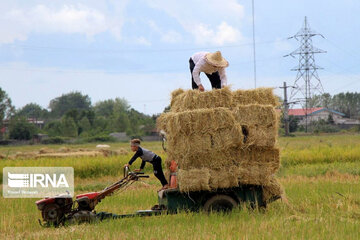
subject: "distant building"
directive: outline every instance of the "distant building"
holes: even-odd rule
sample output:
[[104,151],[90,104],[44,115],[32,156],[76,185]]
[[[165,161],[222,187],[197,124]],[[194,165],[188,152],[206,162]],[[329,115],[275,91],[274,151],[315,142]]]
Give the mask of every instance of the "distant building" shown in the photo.
[[149,135],[148,136],[144,136],[142,137],[143,141],[160,141],[162,140],[162,136],[161,138],[159,131],[156,129],[152,129],[149,131]]
[[345,128],[348,128],[353,126],[360,125],[360,120],[355,119],[345,118],[345,114],[331,109],[320,107],[316,108],[311,108],[307,109],[307,111],[304,109],[289,109],[289,113],[288,111],[289,116],[293,116],[299,119],[299,125],[305,125],[306,121],[305,117],[307,112],[307,119],[308,123],[315,122],[322,120],[326,121],[330,118],[328,117],[331,116],[334,122],[334,124],[339,125]]
[[[45,126],[45,124],[44,120],[42,120],[34,118],[27,118],[27,122],[30,123],[34,124],[36,126],[41,129]],[[1,134],[4,134],[8,132],[9,130],[10,121],[9,119],[5,119],[3,122],[3,125],[1,129],[0,130]]]
[[126,133],[127,132],[115,132],[111,133],[108,135],[114,138],[119,141],[129,141],[130,139],[129,135],[128,137]]

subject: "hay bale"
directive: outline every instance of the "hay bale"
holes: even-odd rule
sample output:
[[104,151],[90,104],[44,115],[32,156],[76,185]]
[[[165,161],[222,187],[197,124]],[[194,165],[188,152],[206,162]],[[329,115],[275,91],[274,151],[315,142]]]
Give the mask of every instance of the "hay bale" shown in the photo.
[[178,176],[179,188],[181,192],[199,191],[204,190],[210,190],[209,182],[210,176],[210,174],[209,169],[205,168],[201,168],[203,169],[196,169],[184,170],[180,169],[178,172]]
[[284,190],[282,186],[277,180],[274,176],[271,176],[270,180],[268,184],[263,186],[263,201],[266,202],[270,202],[273,200],[275,200],[285,195]]
[[96,148],[110,148],[110,146],[106,144],[100,144],[96,145]]
[[162,114],[158,121],[158,126],[163,130],[169,135],[176,136],[180,134],[190,135],[194,133],[201,134],[212,133],[222,129],[230,129],[236,124],[235,119],[232,112],[228,108],[220,108],[206,109],[199,109],[188,111],[178,112],[170,112]]
[[53,153],[54,151],[55,150],[51,149],[44,147],[46,148],[41,148],[38,153],[40,154]]
[[229,87],[219,89],[215,89],[211,91],[207,91],[203,92],[196,90],[189,90],[181,92],[179,89],[174,91],[172,94],[171,106],[170,110],[173,112],[177,112],[189,110],[208,108],[212,108],[223,107],[230,108],[232,105],[232,93]]
[[238,168],[235,166],[233,166],[228,169],[216,170],[210,170],[210,176],[209,185],[212,190],[215,190],[221,188],[226,188],[235,187],[239,186],[238,175]]
[[170,106],[174,106],[178,105],[178,101],[181,101],[179,100],[181,99],[176,97],[178,96],[185,92],[183,89],[180,88],[175,90],[171,93],[171,99]]
[[238,106],[233,109],[233,113],[236,121],[242,126],[244,134],[248,136],[244,145],[249,146],[253,145],[260,146],[273,146],[276,144],[278,132],[278,118],[274,107],[270,105],[265,105],[254,104],[250,105]]
[[57,152],[62,153],[67,153],[71,151],[70,148],[66,147],[63,147],[59,148]]
[[272,175],[276,173],[279,168],[280,164],[280,152],[279,148],[267,148],[254,147],[246,149],[241,149],[240,152],[241,157],[238,162],[239,172],[238,178],[239,182],[243,184],[264,185],[269,184]]
[[234,108],[233,109],[233,113],[236,121],[241,125],[257,125],[265,127],[270,127],[277,124],[277,114],[274,107],[270,105],[249,104],[251,105],[243,105],[239,106],[239,105]]
[[233,107],[240,105],[258,104],[265,105],[271,105],[275,107],[279,105],[279,100],[277,96],[273,94],[273,88],[255,88],[257,89],[249,90],[240,90],[233,91],[232,96]]
[[120,155],[128,155],[129,153],[129,151],[125,150],[127,149],[121,148],[115,152],[119,153],[117,154]]
[[181,89],[175,90],[172,94],[170,111],[161,115],[157,120],[157,126],[159,130],[164,130],[167,134],[167,150],[168,158],[164,161],[167,167],[173,159],[180,168],[178,176],[180,191],[194,191],[234,187],[242,184],[271,185],[271,176],[279,169],[279,150],[276,146],[278,122],[278,117],[274,107],[278,105],[278,99],[273,93],[273,88],[262,88],[251,90],[239,90],[232,92],[228,88],[204,92],[193,90],[185,91]]
[[38,154],[34,152],[27,152],[21,153],[23,152],[17,152],[14,157],[14,158],[18,159],[17,158],[23,159],[36,158]]
[[104,156],[104,154],[102,152],[98,151],[88,151],[86,152],[61,152],[51,153],[38,155],[35,157],[40,158],[58,158],[75,157],[91,157]]
[[270,147],[276,146],[277,142],[277,138],[278,132],[277,127],[273,126],[274,127],[265,128],[261,126],[243,126],[243,128],[247,130],[247,135],[246,140],[243,145],[246,146]]
[[91,150],[84,148],[78,148],[77,151],[82,152],[86,152],[91,151]]
[[241,128],[237,125],[235,125],[230,129],[226,129],[220,130],[207,134],[193,134],[189,135],[181,134],[174,136],[169,137],[167,143],[168,147],[168,151],[170,151],[175,158],[198,156],[196,157],[207,156],[213,152],[227,152],[231,148],[236,147],[240,147],[243,139]]

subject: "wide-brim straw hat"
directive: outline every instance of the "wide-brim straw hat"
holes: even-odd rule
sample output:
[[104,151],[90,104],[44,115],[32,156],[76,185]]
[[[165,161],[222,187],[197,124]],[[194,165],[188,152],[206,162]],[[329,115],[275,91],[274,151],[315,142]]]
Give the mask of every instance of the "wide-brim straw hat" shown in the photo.
[[216,53],[209,53],[205,55],[205,58],[206,62],[216,67],[228,67],[229,64],[227,60],[223,58],[221,52],[219,51],[214,52]]

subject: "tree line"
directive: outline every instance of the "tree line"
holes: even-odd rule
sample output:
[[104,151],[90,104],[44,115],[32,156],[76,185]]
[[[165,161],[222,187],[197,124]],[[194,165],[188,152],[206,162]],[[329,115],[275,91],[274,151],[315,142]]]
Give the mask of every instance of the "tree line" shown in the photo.
[[[34,103],[27,104],[21,108],[17,109],[12,105],[12,101],[5,91],[0,88],[0,125],[2,132],[2,138],[19,139],[31,139],[34,134],[39,133],[43,133],[53,137],[80,138],[87,138],[97,136],[106,136],[112,132],[125,132],[129,136],[142,136],[150,134],[155,127],[157,115],[150,116],[137,111],[130,106],[126,99],[122,98],[109,99],[92,104],[90,97],[77,91],[64,94],[51,100],[47,109],[42,107],[38,104]],[[45,122],[44,127],[41,129],[33,122],[41,120]],[[6,123],[8,127],[8,133],[4,134],[4,127]]]
[[332,96],[328,93],[325,93],[321,95],[316,95],[311,98],[308,104],[312,107],[323,107],[327,108],[332,109],[345,114],[345,117],[350,118],[360,118],[360,93],[354,92],[348,92],[344,93],[340,93]]

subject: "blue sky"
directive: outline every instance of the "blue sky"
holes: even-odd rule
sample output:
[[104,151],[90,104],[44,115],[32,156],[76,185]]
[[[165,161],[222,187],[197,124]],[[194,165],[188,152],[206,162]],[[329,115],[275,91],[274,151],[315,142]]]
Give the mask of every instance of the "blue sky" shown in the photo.
[[[227,68],[228,81],[234,89],[240,88],[249,89],[254,87],[253,72],[251,0],[202,0],[184,1],[136,0],[114,1],[87,0],[71,1],[42,1],[38,0],[20,1],[0,1],[0,85],[10,96],[15,106],[19,108],[30,102],[35,102],[46,108],[51,99],[71,91],[79,91],[90,96],[93,103],[102,100],[119,97],[127,99],[132,107],[147,114],[160,113],[169,103],[169,95],[172,90],[179,88],[190,88],[190,75],[188,67],[188,59],[194,52],[220,50],[231,65]],[[360,1],[290,0],[292,1],[278,0],[271,1],[255,0],[255,19],[257,71],[257,86],[278,87],[285,81],[290,85],[294,82],[296,73],[289,70],[298,64],[296,59],[282,57],[299,47],[295,40],[286,40],[300,29],[306,15],[311,28],[324,35],[325,39],[318,37],[313,39],[314,45],[328,52],[316,56],[316,63],[325,69],[318,71],[325,91],[334,94],[345,91],[358,91],[360,87],[360,76],[359,72],[360,52]],[[206,76],[200,75],[206,89],[210,87]],[[275,89],[278,94],[282,94],[282,89]]]

